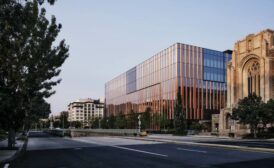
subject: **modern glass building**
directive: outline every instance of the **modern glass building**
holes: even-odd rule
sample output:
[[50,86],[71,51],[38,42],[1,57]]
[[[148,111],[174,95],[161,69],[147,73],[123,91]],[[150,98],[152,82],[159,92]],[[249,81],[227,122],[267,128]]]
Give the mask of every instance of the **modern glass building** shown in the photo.
[[[226,97],[226,64],[231,58],[231,51],[222,52],[184,44],[177,43],[163,50],[147,60],[115,78],[105,84],[106,112],[106,116],[115,115],[121,112],[126,115],[132,112],[143,113],[149,106],[153,113],[161,116],[165,115],[169,119],[174,119],[174,110],[177,94],[180,90],[182,97],[182,105],[186,112],[186,118],[189,120],[203,120],[210,119],[212,113],[218,113],[220,109],[225,107]],[[151,128],[156,128],[158,124],[156,120]]]

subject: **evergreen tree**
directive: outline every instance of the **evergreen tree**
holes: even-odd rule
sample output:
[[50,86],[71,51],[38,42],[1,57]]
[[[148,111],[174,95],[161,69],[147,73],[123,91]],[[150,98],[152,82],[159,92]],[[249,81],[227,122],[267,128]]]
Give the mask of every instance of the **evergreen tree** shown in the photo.
[[160,127],[164,129],[165,130],[166,130],[168,126],[170,121],[168,119],[167,113],[165,112],[163,112],[160,118]]
[[126,126],[127,122],[125,117],[126,116],[121,113],[123,112],[121,112],[116,116],[115,123],[115,128],[124,129]]
[[99,128],[99,121],[100,123],[99,118],[95,118],[92,120],[91,127],[94,128]]
[[141,125],[143,126],[140,126],[144,129],[149,129],[150,128],[151,120],[151,108],[149,107],[148,106],[143,114],[142,113],[141,120]]
[[[28,125],[28,121],[34,116],[40,116],[41,111],[37,110],[37,106],[42,106],[38,108],[44,108],[49,105],[43,100],[54,94],[53,87],[62,81],[60,79],[54,80],[61,72],[60,68],[68,56],[68,48],[63,39],[57,46],[52,45],[61,29],[61,24],[56,24],[56,19],[53,15],[50,21],[46,18],[46,10],[42,7],[40,8],[37,0],[28,1],[8,0],[2,0],[0,3],[0,85],[0,122],[3,128],[9,132],[9,141],[8,146],[11,147],[14,142],[14,131],[23,126],[23,124]],[[56,0],[48,0],[49,4],[53,4]],[[38,1],[42,5],[43,1]],[[47,113],[48,108],[46,108]]]
[[182,106],[181,90],[180,86],[178,89],[177,96],[176,104],[174,110],[174,126],[176,134],[186,134],[186,122],[185,113]]
[[127,118],[128,124],[128,128],[136,129],[138,124],[138,114],[132,110],[131,111]]
[[115,128],[116,117],[115,119],[115,117],[112,113],[108,118],[107,122],[108,126],[108,128],[112,128],[111,129]]
[[61,123],[61,127],[66,129],[67,128],[69,127],[68,116],[68,112],[61,112],[60,115],[60,120],[62,124]]

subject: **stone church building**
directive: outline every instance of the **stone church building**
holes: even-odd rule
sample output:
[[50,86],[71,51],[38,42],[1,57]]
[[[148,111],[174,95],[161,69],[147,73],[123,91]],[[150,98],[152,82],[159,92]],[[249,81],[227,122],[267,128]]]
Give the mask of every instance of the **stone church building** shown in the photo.
[[227,135],[230,133],[234,133],[239,136],[244,134],[249,133],[248,126],[238,124],[233,120],[231,118],[232,108],[237,106],[238,100],[248,96],[248,94],[254,92],[258,95],[261,96],[263,101],[266,102],[270,99],[274,99],[274,31],[268,29],[257,34],[251,34],[245,37],[244,39],[237,42],[235,44],[232,56],[232,60],[228,63],[227,68],[227,104],[226,108],[222,109],[220,113],[212,117],[212,123],[213,131],[218,130],[220,135]]

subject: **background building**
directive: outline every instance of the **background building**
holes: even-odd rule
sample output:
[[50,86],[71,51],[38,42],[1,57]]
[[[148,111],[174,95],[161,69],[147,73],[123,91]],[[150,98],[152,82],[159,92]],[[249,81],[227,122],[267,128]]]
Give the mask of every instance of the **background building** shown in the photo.
[[[105,84],[106,110],[107,115],[116,115],[121,112],[126,115],[132,112],[141,113],[145,111],[147,107],[150,107],[154,115],[167,116],[167,119],[174,119],[174,109],[177,93],[180,89],[183,107],[186,111],[186,118],[189,120],[211,120],[211,113],[219,113],[220,109],[225,107],[226,97],[226,64],[231,58],[231,51],[222,52],[184,44],[177,43],[158,53],[149,59],[131,69],[110,81]],[[151,126],[154,130],[159,128],[159,120],[155,120]]]
[[88,126],[91,120],[97,118],[102,118],[104,114],[104,102],[101,100],[100,99],[96,100],[88,98],[89,99],[80,99],[76,101],[69,104],[68,107],[68,120],[69,122],[78,121],[82,122],[84,125]]
[[227,86],[228,84],[227,93],[227,104],[226,108],[221,111],[219,119],[219,130],[221,134],[227,134],[230,132],[234,132],[238,134],[243,134],[248,133],[249,130],[243,125],[237,124],[231,119],[232,108],[236,106],[239,100],[247,96],[251,93],[256,93],[256,95],[261,96],[263,101],[266,102],[270,99],[274,99],[274,31],[268,29],[257,34],[249,34],[246,38],[235,43],[232,59],[228,64],[227,79]]

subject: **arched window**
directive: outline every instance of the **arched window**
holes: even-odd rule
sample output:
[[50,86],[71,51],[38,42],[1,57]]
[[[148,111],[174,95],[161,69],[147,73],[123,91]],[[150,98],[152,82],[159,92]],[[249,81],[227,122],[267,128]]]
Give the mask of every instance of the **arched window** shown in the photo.
[[255,61],[247,68],[248,76],[248,94],[257,93],[255,94],[260,95],[260,66],[258,62],[259,61]]

